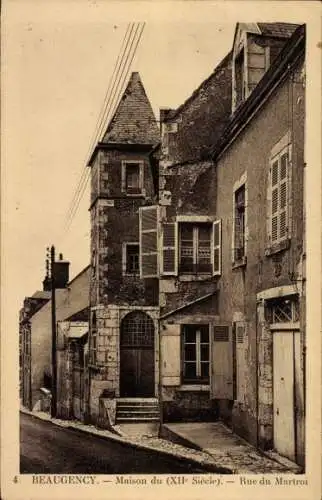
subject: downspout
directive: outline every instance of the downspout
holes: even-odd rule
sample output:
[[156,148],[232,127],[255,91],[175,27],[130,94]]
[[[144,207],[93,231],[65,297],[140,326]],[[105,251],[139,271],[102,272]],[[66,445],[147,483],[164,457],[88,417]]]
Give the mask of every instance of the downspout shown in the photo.
[[256,445],[258,449],[259,447],[259,443],[260,439],[259,438],[260,434],[259,429],[259,373],[260,369],[259,364],[259,345],[258,347],[259,337],[258,330],[259,326],[259,322],[258,305],[259,303],[256,299],[256,328],[255,332],[256,344],[256,355],[255,353],[256,359],[256,421],[257,425],[256,432]]

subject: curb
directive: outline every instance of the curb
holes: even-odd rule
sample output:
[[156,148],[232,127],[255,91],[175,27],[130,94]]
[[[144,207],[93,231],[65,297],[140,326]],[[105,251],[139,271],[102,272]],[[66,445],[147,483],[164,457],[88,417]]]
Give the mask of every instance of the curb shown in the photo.
[[129,446],[136,449],[147,451],[154,454],[163,455],[191,465],[197,466],[208,472],[219,474],[231,474],[233,473],[232,469],[209,463],[205,463],[197,458],[189,457],[172,452],[169,450],[164,450],[141,443],[130,441],[116,434],[113,435],[111,431],[111,435],[104,435],[99,433],[100,429],[95,429],[99,432],[95,432],[94,429],[88,429],[82,428],[77,425],[73,425],[69,423],[64,424],[54,421],[50,418],[42,418],[42,416],[25,409],[20,409],[20,413],[22,413],[65,429],[73,430],[105,440],[117,442],[126,446]]

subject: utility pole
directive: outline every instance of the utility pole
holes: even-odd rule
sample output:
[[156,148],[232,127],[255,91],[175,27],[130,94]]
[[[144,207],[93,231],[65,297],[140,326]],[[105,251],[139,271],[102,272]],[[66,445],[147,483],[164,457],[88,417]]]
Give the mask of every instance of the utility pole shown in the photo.
[[55,248],[53,244],[50,251],[51,263],[51,309],[52,331],[52,387],[51,394],[52,392],[51,407],[51,416],[55,419],[57,412],[57,371],[56,348],[56,301],[55,286],[56,288],[55,275]]

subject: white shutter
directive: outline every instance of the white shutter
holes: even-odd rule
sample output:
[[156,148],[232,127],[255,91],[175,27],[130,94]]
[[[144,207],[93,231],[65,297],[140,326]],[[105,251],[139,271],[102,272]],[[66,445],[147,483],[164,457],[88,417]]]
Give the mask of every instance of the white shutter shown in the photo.
[[226,399],[233,400],[233,364],[232,341],[232,330],[230,326],[214,325],[214,332],[212,350],[212,364],[211,385],[212,397],[216,399]]
[[275,160],[271,166],[271,180],[270,178],[271,184],[271,237],[272,243],[278,242],[279,238],[279,228],[278,230],[279,224],[279,161]]
[[280,174],[279,181],[279,239],[282,240],[287,237],[288,227],[288,178],[289,160],[289,156],[287,151],[281,155],[280,159],[280,163],[279,174]]
[[221,220],[218,220],[213,223],[212,246],[212,255],[213,271],[213,275],[221,275]]
[[161,375],[162,385],[167,386],[178,386],[181,382],[181,349],[180,324],[174,324],[172,325],[167,325],[165,330],[161,329],[161,354],[160,358],[161,362]]
[[178,271],[178,228],[177,223],[164,223],[162,227],[162,271],[161,271],[163,275],[177,275]]
[[269,206],[269,235],[270,243],[273,244],[279,243],[287,238],[289,229],[289,190],[290,174],[289,170],[290,158],[290,146],[282,151],[271,160],[269,186],[269,194],[268,198]]
[[139,210],[140,243],[140,278],[157,277],[158,275],[158,206],[150,206],[148,207],[141,207]]

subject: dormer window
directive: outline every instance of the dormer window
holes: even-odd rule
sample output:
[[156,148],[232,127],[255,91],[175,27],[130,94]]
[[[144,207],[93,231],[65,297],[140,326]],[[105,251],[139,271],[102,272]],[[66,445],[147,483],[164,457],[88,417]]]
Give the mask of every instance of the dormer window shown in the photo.
[[245,100],[246,96],[245,77],[245,52],[243,47],[238,55],[235,60],[235,77],[236,99],[236,107]]

